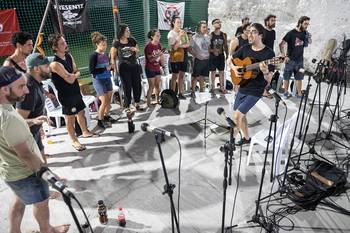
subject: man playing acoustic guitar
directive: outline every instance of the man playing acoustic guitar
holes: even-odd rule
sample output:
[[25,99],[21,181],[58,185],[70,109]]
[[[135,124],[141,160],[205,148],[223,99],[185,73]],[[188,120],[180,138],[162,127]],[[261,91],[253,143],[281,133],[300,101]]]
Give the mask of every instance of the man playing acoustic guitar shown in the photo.
[[[248,39],[249,41],[249,45],[245,45],[233,54],[233,60],[228,61],[230,68],[234,73],[237,78],[243,78],[242,82],[239,83],[240,86],[233,106],[234,112],[233,118],[237,126],[237,129],[241,131],[243,135],[242,139],[235,144],[239,146],[245,144],[249,144],[251,140],[249,136],[246,114],[258,101],[262,97],[265,87],[270,83],[274,69],[274,65],[267,65],[266,60],[273,58],[275,54],[271,49],[264,45],[262,41],[265,29],[260,23],[255,23],[250,26]],[[247,71],[249,63],[247,64],[243,63],[248,60],[258,63],[250,65],[252,70],[256,69],[255,73],[252,78],[248,76],[252,71]],[[234,61],[244,60],[240,62],[236,62]],[[242,70],[243,66],[247,68]]]

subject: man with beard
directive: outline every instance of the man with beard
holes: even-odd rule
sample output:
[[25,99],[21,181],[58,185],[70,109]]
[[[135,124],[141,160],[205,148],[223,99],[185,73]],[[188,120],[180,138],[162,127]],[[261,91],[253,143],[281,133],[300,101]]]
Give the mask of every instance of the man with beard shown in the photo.
[[27,86],[29,90],[29,94],[25,96],[25,99],[21,102],[17,102],[16,105],[17,112],[32,125],[30,125],[30,130],[41,152],[43,159],[46,164],[46,157],[44,153],[44,147],[41,138],[41,133],[42,123],[48,119],[45,115],[44,117],[45,101],[44,90],[42,85],[42,81],[51,78],[51,73],[49,65],[50,63],[47,57],[45,57],[38,53],[34,53],[29,55],[26,59],[26,65],[28,69],[27,78]]
[[221,29],[221,20],[219,19],[215,19],[211,21],[214,28],[214,31],[210,34],[211,36],[211,41],[209,51],[210,52],[209,59],[209,67],[211,79],[211,88],[210,92],[214,94],[215,86],[216,70],[220,71],[219,72],[220,90],[224,95],[226,93],[224,76],[225,62],[225,54],[227,58],[229,56],[228,52],[227,37],[226,33],[222,32]]
[[[285,92],[284,91],[283,97],[286,98],[290,97],[290,94],[288,93],[289,81],[293,73],[295,79],[297,94],[297,98],[301,98],[302,94],[301,91],[303,76],[304,76],[299,70],[304,67],[303,61],[304,47],[311,43],[311,34],[306,31],[310,23],[310,18],[306,16],[302,16],[298,21],[297,27],[286,34],[283,39],[279,45],[280,51],[283,56],[287,56],[285,60],[286,65],[284,69],[283,80],[284,78],[283,84]],[[285,53],[285,44],[287,44],[287,53]]]
[[32,53],[33,49],[33,36],[30,34],[26,32],[17,32],[13,34],[12,39],[12,43],[15,48],[16,48],[14,53],[9,57],[7,58],[3,64],[3,66],[8,66],[13,67],[19,71],[25,73],[27,69],[25,61],[25,59],[28,55]]
[[[239,88],[234,102],[233,109],[234,111],[233,116],[237,129],[242,132],[243,137],[235,144],[239,146],[246,144],[250,144],[251,140],[249,136],[247,119],[246,115],[255,105],[263,95],[265,87],[271,82],[274,66],[265,64],[263,61],[273,58],[275,54],[272,50],[263,44],[262,41],[264,34],[264,27],[258,23],[253,23],[250,27],[248,35],[249,44],[244,46],[233,54],[233,58],[238,58],[242,60],[246,58],[250,58],[259,63],[259,69],[256,77],[246,80]],[[235,66],[230,59],[228,64],[230,69],[232,69],[238,77],[242,77],[243,73],[238,69],[243,67]]]
[[65,225],[54,227],[50,224],[49,218],[50,214],[48,205],[49,191],[47,183],[37,174],[42,171],[44,163],[41,157],[39,149],[31,133],[27,123],[15,110],[12,105],[19,101],[23,101],[29,92],[27,85],[27,78],[13,67],[1,67],[0,70],[0,162],[0,176],[15,194],[15,199],[10,208],[9,215],[9,233],[19,233],[26,205],[33,205],[33,214],[40,228],[40,232],[45,233],[66,233],[69,229],[69,225]]
[[263,39],[263,43],[268,47],[274,50],[274,42],[276,38],[276,33],[274,29],[275,28],[276,20],[276,16],[272,14],[270,14],[264,19],[265,29],[265,34]]

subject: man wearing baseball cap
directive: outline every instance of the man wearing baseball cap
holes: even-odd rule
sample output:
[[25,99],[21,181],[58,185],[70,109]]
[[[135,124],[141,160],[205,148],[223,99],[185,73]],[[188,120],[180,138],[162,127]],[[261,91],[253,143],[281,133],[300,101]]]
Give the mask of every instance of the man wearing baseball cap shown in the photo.
[[41,139],[41,135],[40,131],[42,127],[42,123],[47,122],[48,119],[45,113],[45,92],[42,85],[42,81],[51,78],[51,73],[49,65],[50,63],[48,58],[38,53],[34,53],[29,55],[26,59],[27,73],[26,72],[27,82],[27,86],[29,90],[29,94],[25,96],[24,100],[16,103],[16,109],[19,114],[26,120],[30,127],[30,130],[41,152],[44,161],[46,164],[46,157],[44,153],[44,147]]
[[56,227],[51,226],[49,222],[49,209],[48,205],[49,195],[49,191],[47,183],[36,174],[41,170],[44,164],[40,151],[31,133],[27,123],[15,110],[12,105],[16,102],[24,100],[29,91],[27,87],[27,78],[13,67],[0,67],[0,157],[0,176],[15,194],[15,199],[10,208],[9,215],[10,228],[9,232],[13,233],[21,232],[20,228],[26,205],[33,205],[33,210],[34,216],[38,223],[40,228],[40,232],[47,233],[63,233],[68,231],[70,225],[64,225]]

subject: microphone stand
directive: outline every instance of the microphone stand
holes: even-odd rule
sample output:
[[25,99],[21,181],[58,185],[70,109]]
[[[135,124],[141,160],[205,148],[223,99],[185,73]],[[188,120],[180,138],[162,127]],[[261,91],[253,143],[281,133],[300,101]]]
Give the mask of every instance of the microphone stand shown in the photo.
[[225,158],[224,167],[223,194],[223,201],[222,214],[222,218],[221,233],[224,233],[225,229],[225,218],[226,200],[227,186],[228,168],[227,164],[229,163],[229,185],[233,184],[232,183],[232,167],[233,153],[235,150],[234,128],[234,124],[229,124],[230,132],[230,139],[224,145],[220,147],[220,152],[224,152]]
[[[262,200],[263,200],[275,194],[275,193],[269,195],[263,198],[261,198],[262,193],[262,189],[265,175],[267,159],[268,154],[268,150],[270,143],[271,134],[273,125],[275,130],[274,135],[276,134],[276,128],[278,116],[278,109],[280,100],[279,99],[275,99],[275,114],[271,115],[269,120],[270,120],[269,132],[268,137],[264,160],[261,177],[260,185],[258,195],[258,197],[256,201],[256,206],[255,213],[252,217],[252,220],[251,220],[247,222],[252,222],[256,223],[266,230],[268,232],[272,232],[272,228],[273,226],[267,222],[264,218],[264,215],[260,204]],[[271,178],[273,178],[274,165],[273,161],[274,159],[272,155],[272,164],[271,168],[272,172],[271,174]],[[273,139],[273,145],[275,145],[275,136]],[[259,218],[263,217],[262,220]],[[274,152],[274,147],[273,149],[273,154]],[[260,215],[259,213],[260,210]]]
[[62,196],[64,201],[68,207],[73,218],[79,232],[80,233],[84,233],[83,229],[82,229],[78,219],[72,206],[71,201],[71,197],[75,199],[74,195],[73,194],[67,195],[65,194],[61,191]]
[[173,233],[175,232],[174,224],[174,220],[175,222],[177,233],[180,233],[180,230],[178,220],[175,209],[175,207],[173,199],[173,190],[175,187],[175,185],[170,183],[169,182],[167,170],[165,164],[163,155],[161,147],[161,143],[165,141],[164,134],[165,133],[155,132],[155,138],[158,148],[160,156],[162,167],[166,184],[164,186],[164,192],[162,193],[163,195],[168,194],[168,195],[170,202],[171,212],[172,232]]

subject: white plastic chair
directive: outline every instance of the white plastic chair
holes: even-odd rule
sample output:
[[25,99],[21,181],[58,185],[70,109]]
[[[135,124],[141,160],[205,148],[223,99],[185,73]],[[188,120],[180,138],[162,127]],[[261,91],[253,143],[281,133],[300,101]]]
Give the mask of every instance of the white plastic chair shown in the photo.
[[[111,103],[113,103],[113,98],[115,93],[118,92],[119,94],[119,99],[121,108],[122,107],[124,106],[123,97],[123,90],[121,80],[119,76],[113,76],[111,77],[112,81],[112,88],[113,88],[112,92],[112,96]],[[117,81],[118,85],[116,83]]]
[[[275,171],[279,172],[280,165],[282,158],[285,159],[288,152],[288,143],[291,130],[295,127],[296,120],[297,116],[297,112],[295,113],[294,113],[292,117],[285,122],[284,126],[283,135],[282,133],[283,125],[281,121],[277,127],[275,147]],[[248,155],[247,162],[247,166],[249,166],[250,161],[253,149],[253,146],[256,144],[260,145],[266,148],[267,144],[267,140],[266,139],[268,136],[269,129],[263,129],[257,133],[253,136],[252,136]],[[271,140],[269,146],[268,150],[272,149],[273,144]],[[273,137],[273,130],[272,128],[271,136]],[[278,151],[278,149],[280,145],[280,149]],[[284,152],[284,157],[283,154],[283,150]]]
[[[48,98],[46,98],[45,102],[45,106],[47,113],[48,117],[55,117],[56,122],[56,126],[58,129],[61,125],[60,117],[64,117],[63,113],[62,112],[62,108],[61,103],[59,103],[58,96],[58,92],[53,83],[51,80],[46,80],[42,82],[43,84],[43,88],[47,91],[49,91],[49,86],[53,91],[60,106],[56,107],[54,105],[52,101]],[[98,104],[97,100],[94,96],[86,95],[87,96],[81,95],[83,96],[83,100],[86,106],[85,111],[86,124],[88,128],[89,127],[91,123],[91,118],[89,110],[89,105],[93,103],[95,103],[96,108],[98,111]]]
[[142,87],[141,98],[146,98],[147,96],[147,92],[149,87],[147,77],[145,71],[145,56],[141,56],[138,58],[141,66],[142,67],[141,82]]
[[169,89],[170,79],[171,81],[172,74],[170,74],[169,67],[169,62],[170,54],[164,54],[163,56],[164,60],[163,73],[161,74],[161,78],[160,91],[162,91],[166,89]]
[[47,98],[45,100],[45,106],[46,112],[48,117],[52,117],[55,118],[56,124],[56,126],[58,129],[61,125],[61,117],[65,117],[64,116],[62,112],[62,108],[61,106],[55,107],[51,99]]

